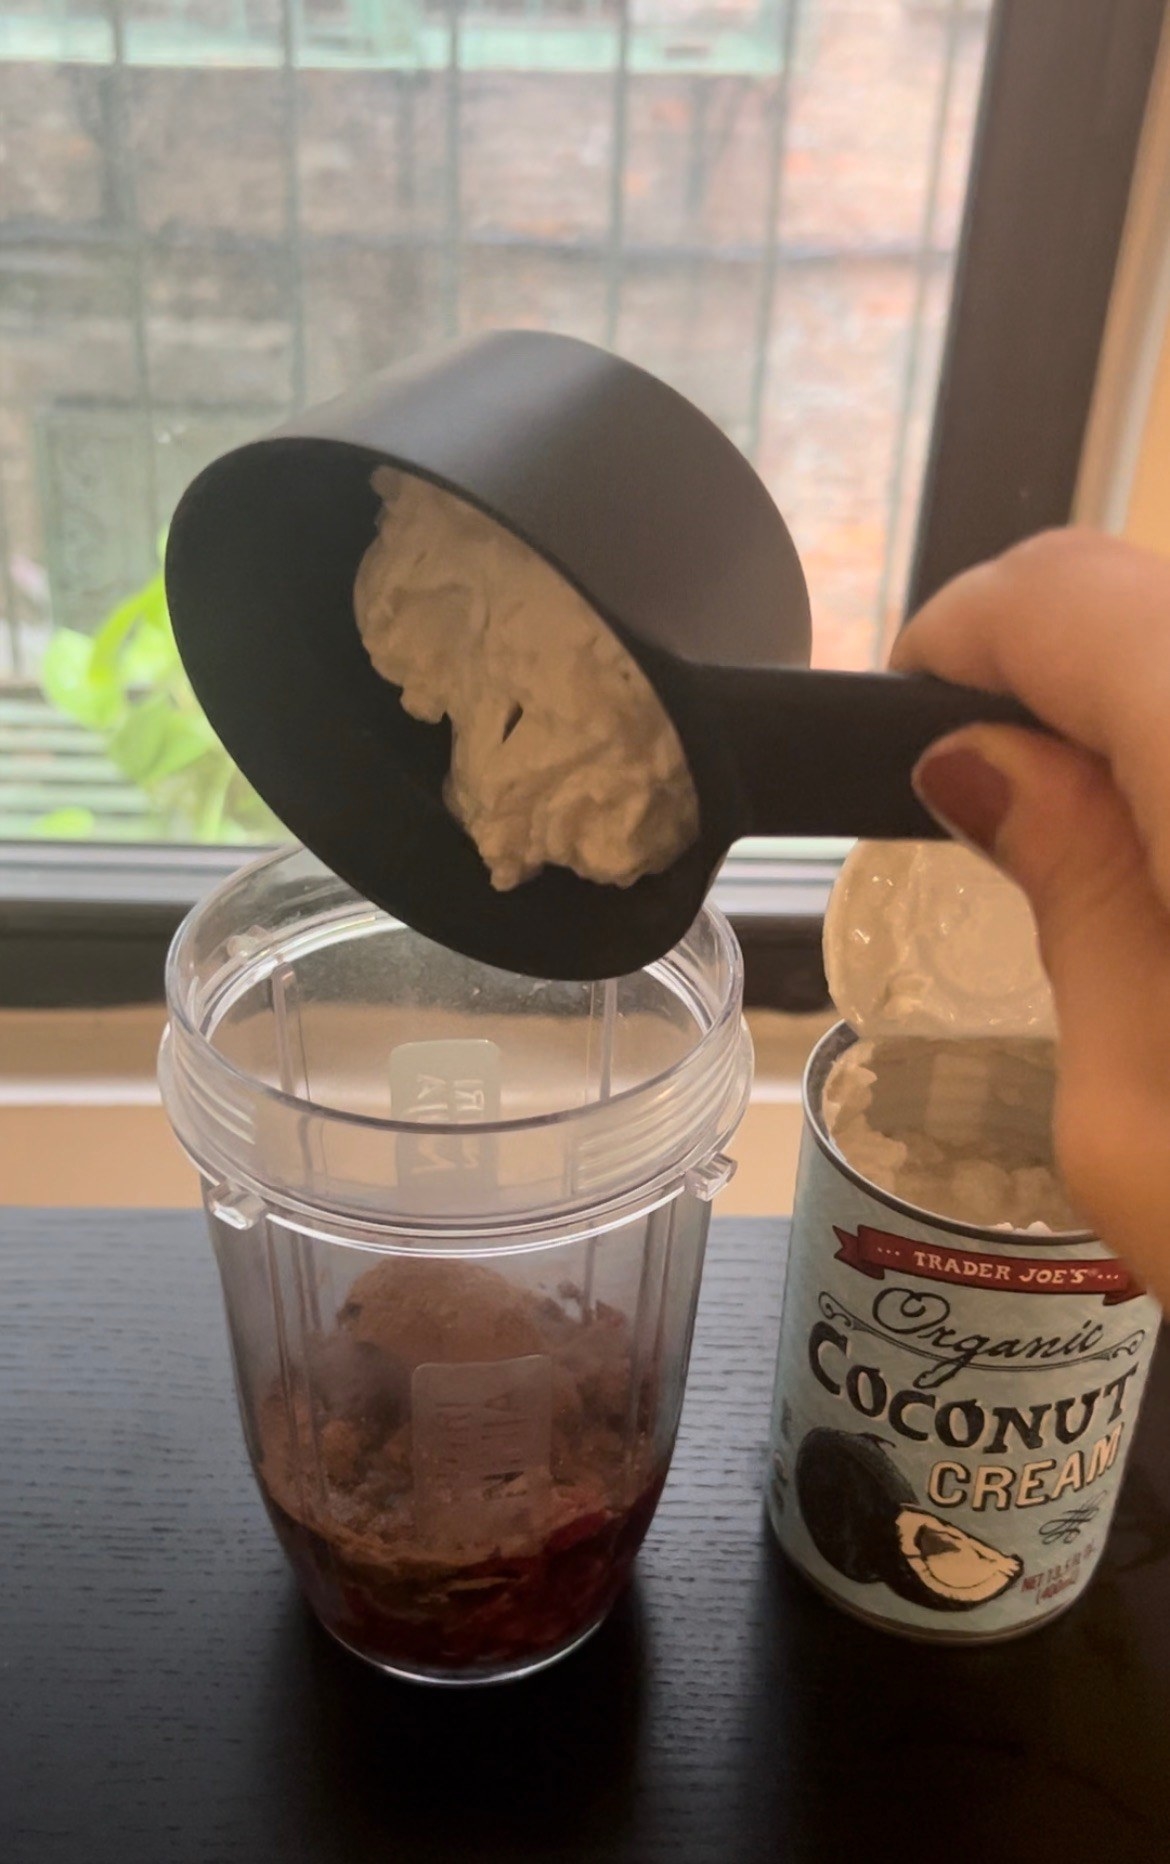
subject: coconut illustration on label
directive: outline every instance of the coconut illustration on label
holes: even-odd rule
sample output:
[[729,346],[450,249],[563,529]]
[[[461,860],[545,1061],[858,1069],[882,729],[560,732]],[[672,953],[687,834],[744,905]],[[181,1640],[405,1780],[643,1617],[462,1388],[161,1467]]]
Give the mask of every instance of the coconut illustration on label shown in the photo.
[[1017,1556],[1005,1554],[954,1525],[924,1511],[879,1437],[817,1428],[806,1434],[798,1453],[795,1478],[798,1499],[808,1531],[821,1556],[846,1577],[860,1583],[880,1582],[907,1600],[937,1611],[965,1611],[1001,1595],[1019,1579],[1024,1565]]

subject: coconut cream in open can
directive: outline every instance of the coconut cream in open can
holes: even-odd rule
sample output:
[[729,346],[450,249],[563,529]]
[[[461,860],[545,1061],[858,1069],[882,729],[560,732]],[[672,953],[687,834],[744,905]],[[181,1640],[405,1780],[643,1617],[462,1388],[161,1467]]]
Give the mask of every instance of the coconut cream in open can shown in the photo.
[[[814,1050],[804,1084],[805,1119],[771,1428],[768,1510],[782,1549],[818,1588],[858,1618],[915,1638],[959,1642],[1004,1639],[1036,1627],[1075,1603],[1093,1575],[1110,1527],[1159,1324],[1159,1309],[1097,1238],[1083,1231],[1024,1231],[940,1217],[878,1185],[842,1156],[825,1118],[826,1083],[857,1037],[841,1023]],[[991,1068],[976,1044],[894,1043],[877,1078],[882,1092],[900,1099],[907,1130],[978,1136],[999,1126],[1026,1146],[1030,1124],[1051,1119],[1051,1071],[1037,1044],[1001,1045]]]

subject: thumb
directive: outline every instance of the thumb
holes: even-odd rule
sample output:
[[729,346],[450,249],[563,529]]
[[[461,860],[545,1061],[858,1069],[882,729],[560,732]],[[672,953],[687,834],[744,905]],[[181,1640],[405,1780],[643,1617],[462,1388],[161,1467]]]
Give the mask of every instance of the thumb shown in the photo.
[[978,725],[941,740],[924,755],[914,774],[915,790],[928,810],[954,835],[984,852],[1025,891],[1035,914],[1042,958],[1052,984],[1059,1028],[1058,1085],[1054,1128],[1058,1158],[1074,1204],[1164,1297],[1170,1299],[1170,1265],[1163,1258],[1164,1209],[1170,1182],[1164,1135],[1170,1122],[1170,915],[1155,887],[1133,818],[1104,761],[1066,743],[1014,728]]
[[914,789],[925,806],[953,835],[985,853],[1025,891],[1035,915],[1043,960],[1052,983],[1063,1037],[1067,1040],[1101,1025],[1103,998],[1113,1019],[1120,1013],[1129,1034],[1135,1012],[1148,1021],[1150,981],[1163,967],[1170,978],[1170,918],[1158,897],[1132,816],[1104,761],[1075,746],[1028,731],[997,726],[976,726],[949,736],[930,748],[914,772]]

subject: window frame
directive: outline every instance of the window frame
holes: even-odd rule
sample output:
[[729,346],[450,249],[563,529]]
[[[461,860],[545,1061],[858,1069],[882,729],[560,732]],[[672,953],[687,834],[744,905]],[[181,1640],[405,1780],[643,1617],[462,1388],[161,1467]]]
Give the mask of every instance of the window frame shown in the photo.
[[[940,379],[911,567],[908,606],[911,610],[952,574],[1070,515],[1147,99],[1166,8],[1157,0],[995,0]],[[199,897],[259,851],[150,845],[0,843],[0,1007],[90,1007],[159,999],[166,948],[181,919]],[[715,899],[729,913],[745,952],[748,1004],[801,1012],[827,1002],[820,952],[821,925],[835,862],[733,854],[715,887]]]

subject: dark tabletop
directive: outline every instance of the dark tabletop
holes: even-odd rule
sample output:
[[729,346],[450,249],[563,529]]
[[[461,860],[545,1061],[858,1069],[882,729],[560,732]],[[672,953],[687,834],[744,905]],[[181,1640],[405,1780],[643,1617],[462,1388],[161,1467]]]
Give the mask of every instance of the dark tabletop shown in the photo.
[[449,1693],[390,1683],[335,1649],[302,1609],[253,1490],[238,1432],[213,1260],[197,1215],[7,1212],[0,1214],[0,1853],[5,1864],[420,1864],[545,1859],[562,1864],[805,1864],[876,1858],[961,1864],[1143,1864],[1170,1860],[1170,1360],[1157,1361],[1118,1523],[1100,1578],[1080,1608],[1024,1641],[968,1651],[905,1643],[859,1626],[821,1602],[782,1564],[762,1523],[760,1494],[785,1232],[779,1222],[719,1221],[713,1230],[680,1450],[632,1592],[590,1646],[546,1675],[500,1689]]

